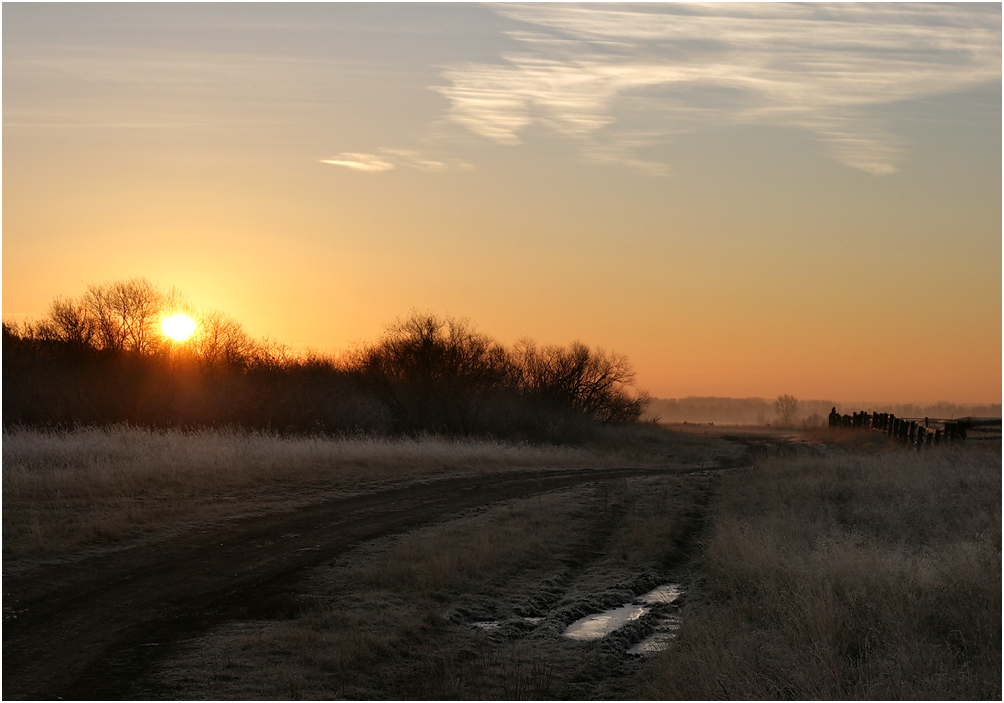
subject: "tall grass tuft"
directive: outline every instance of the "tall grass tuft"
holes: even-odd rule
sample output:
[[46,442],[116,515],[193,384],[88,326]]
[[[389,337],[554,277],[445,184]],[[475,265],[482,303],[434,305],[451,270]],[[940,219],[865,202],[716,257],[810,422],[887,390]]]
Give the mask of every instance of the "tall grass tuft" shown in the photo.
[[999,447],[972,447],[821,458],[804,456],[765,459],[725,482],[718,516],[703,559],[708,582],[703,597],[689,607],[675,645],[652,663],[652,695],[662,698],[934,699],[939,698],[1000,699],[1001,693],[1001,457]]

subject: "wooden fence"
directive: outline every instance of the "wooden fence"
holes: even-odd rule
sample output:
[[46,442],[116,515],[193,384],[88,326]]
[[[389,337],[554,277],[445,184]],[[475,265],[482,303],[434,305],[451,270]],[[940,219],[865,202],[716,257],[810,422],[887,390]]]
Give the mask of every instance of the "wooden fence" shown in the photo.
[[1001,441],[1002,418],[982,418],[970,417],[954,419],[922,418],[901,418],[889,413],[881,413],[855,412],[851,415],[839,414],[834,407],[829,414],[829,427],[834,428],[848,428],[865,429],[887,433],[889,437],[918,448],[935,445],[945,442],[953,442],[973,439]]

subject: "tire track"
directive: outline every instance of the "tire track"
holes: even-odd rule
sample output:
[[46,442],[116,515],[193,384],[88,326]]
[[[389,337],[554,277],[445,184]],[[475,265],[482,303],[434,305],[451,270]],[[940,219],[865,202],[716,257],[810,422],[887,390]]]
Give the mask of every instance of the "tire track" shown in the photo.
[[444,479],[303,506],[295,510],[240,519],[219,526],[68,563],[41,566],[4,578],[4,610],[17,615],[3,622],[3,697],[7,699],[119,699],[128,697],[135,684],[177,643],[231,619],[274,615],[282,609],[301,574],[361,542],[413,528],[473,507],[575,485],[639,476],[692,473],[708,469],[680,466],[657,469],[588,469],[509,472],[505,474]]

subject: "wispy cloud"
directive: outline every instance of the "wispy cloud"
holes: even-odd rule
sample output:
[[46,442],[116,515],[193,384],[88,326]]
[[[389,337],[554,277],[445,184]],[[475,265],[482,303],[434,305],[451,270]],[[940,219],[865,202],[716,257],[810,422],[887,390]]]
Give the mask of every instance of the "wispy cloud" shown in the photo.
[[320,159],[321,163],[346,167],[353,170],[364,172],[378,172],[387,171],[402,167],[428,172],[461,171],[468,170],[472,167],[465,162],[454,160],[441,160],[432,158],[417,151],[401,149],[380,148],[377,154],[359,153],[342,153],[327,159]]
[[342,153],[328,159],[320,159],[320,163],[347,167],[350,169],[365,172],[379,172],[395,169],[395,163],[376,155],[361,153]]
[[473,63],[450,66],[442,73],[447,85],[435,88],[450,100],[449,118],[479,135],[502,144],[519,144],[521,132],[536,123],[579,141],[584,157],[598,161],[616,161],[656,172],[661,168],[638,154],[675,134],[726,124],[780,125],[808,130],[825,142],[831,156],[852,167],[880,175],[895,172],[904,144],[867,113],[869,107],[960,90],[978,83],[1001,80],[1001,20],[999,6],[868,4],[709,4],[661,6],[536,4],[500,6],[497,11],[534,29],[510,33],[525,49],[493,64]]

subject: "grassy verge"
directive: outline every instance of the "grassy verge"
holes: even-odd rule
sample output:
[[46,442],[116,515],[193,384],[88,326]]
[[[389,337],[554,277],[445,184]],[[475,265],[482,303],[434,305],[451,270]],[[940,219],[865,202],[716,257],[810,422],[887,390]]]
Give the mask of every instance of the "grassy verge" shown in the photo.
[[671,699],[733,698],[738,699],[1000,699],[1001,690],[1001,447],[983,445],[918,452],[842,452],[831,457],[789,456],[759,460],[751,471],[731,476],[724,482],[720,507],[702,560],[706,583],[702,597],[690,600],[676,644],[652,663],[650,696]]

